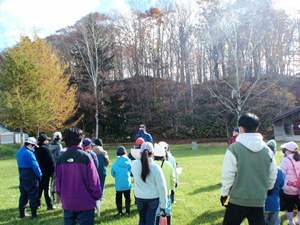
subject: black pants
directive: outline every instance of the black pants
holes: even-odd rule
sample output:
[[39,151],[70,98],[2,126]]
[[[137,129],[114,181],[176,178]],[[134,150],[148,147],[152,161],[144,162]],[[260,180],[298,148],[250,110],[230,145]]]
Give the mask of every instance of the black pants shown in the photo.
[[125,204],[126,212],[129,213],[130,213],[130,207],[131,201],[130,194],[130,190],[125,190],[127,191],[116,191],[116,204],[118,212],[121,213],[122,211],[122,195],[124,195],[125,199]]
[[249,225],[265,225],[264,214],[264,208],[262,207],[248,207],[240,206],[229,203],[226,209],[225,216],[224,215],[223,225],[240,225],[245,218],[249,221]]
[[46,203],[48,209],[51,209],[52,208],[52,204],[51,199],[49,196],[49,188],[50,176],[43,176],[40,183],[38,199],[38,206],[42,205],[41,204],[41,198],[43,191],[44,193],[44,195]]
[[23,217],[25,216],[25,207],[29,200],[32,216],[36,216],[37,202],[39,190],[39,183],[37,179],[20,179],[20,184],[19,188],[20,192],[19,205],[20,216]]

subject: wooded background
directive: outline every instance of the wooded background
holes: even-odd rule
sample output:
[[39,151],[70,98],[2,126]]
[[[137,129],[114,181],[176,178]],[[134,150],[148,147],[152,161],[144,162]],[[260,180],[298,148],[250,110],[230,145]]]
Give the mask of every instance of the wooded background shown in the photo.
[[270,136],[272,135],[272,118],[286,110],[300,104],[299,54],[300,34],[300,20],[289,16],[282,11],[275,9],[270,0],[238,0],[225,3],[217,0],[202,0],[193,5],[168,1],[159,1],[156,8],[152,8],[144,12],[132,9],[130,13],[105,15],[98,13],[89,14],[72,26],[65,28],[46,38],[47,43],[57,52],[62,64],[68,65],[65,74],[70,75],[70,85],[77,86],[76,99],[77,105],[74,109],[74,114],[67,120],[65,125],[75,122],[93,137],[102,137],[108,140],[125,140],[133,135],[140,123],[145,123],[152,134],[158,139],[201,138],[210,138],[227,137],[236,125],[238,117],[244,112],[250,111],[258,114],[261,119],[261,131]]

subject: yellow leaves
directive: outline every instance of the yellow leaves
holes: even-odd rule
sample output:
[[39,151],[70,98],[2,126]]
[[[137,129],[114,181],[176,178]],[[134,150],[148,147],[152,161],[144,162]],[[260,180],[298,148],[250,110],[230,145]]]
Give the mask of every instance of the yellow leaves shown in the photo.
[[[11,67],[5,71],[14,71],[14,82],[6,82],[12,87],[7,87],[6,91],[11,97],[6,99],[11,107],[10,111],[19,116],[18,118],[11,116],[10,119],[15,121],[8,121],[16,128],[22,124],[28,125],[24,127],[28,130],[34,131],[38,129],[46,131],[50,131],[61,128],[66,120],[72,115],[75,105],[75,99],[76,89],[69,86],[69,78],[64,73],[66,66],[61,64],[58,57],[50,47],[43,39],[37,38],[33,41],[24,36],[16,47],[8,50],[8,56],[13,60],[14,64],[5,66]],[[9,77],[13,74],[10,72],[0,75],[0,79],[5,81],[5,77]],[[7,114],[9,112],[7,107]]]

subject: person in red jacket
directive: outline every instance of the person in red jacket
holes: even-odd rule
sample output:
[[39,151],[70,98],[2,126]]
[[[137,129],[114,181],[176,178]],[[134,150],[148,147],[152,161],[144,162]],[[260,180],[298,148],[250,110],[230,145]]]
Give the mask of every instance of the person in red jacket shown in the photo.
[[236,141],[236,139],[239,134],[239,128],[234,128],[233,131],[232,135],[229,140],[228,143],[229,145],[235,143]]

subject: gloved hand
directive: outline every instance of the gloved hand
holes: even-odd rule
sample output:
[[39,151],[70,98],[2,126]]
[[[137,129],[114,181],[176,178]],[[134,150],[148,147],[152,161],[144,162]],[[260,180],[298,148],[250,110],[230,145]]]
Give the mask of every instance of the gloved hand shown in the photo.
[[221,205],[226,207],[226,205],[225,204],[228,198],[228,196],[221,196],[220,199]]
[[166,214],[165,209],[161,208],[160,209],[160,216],[165,217],[166,217]]

